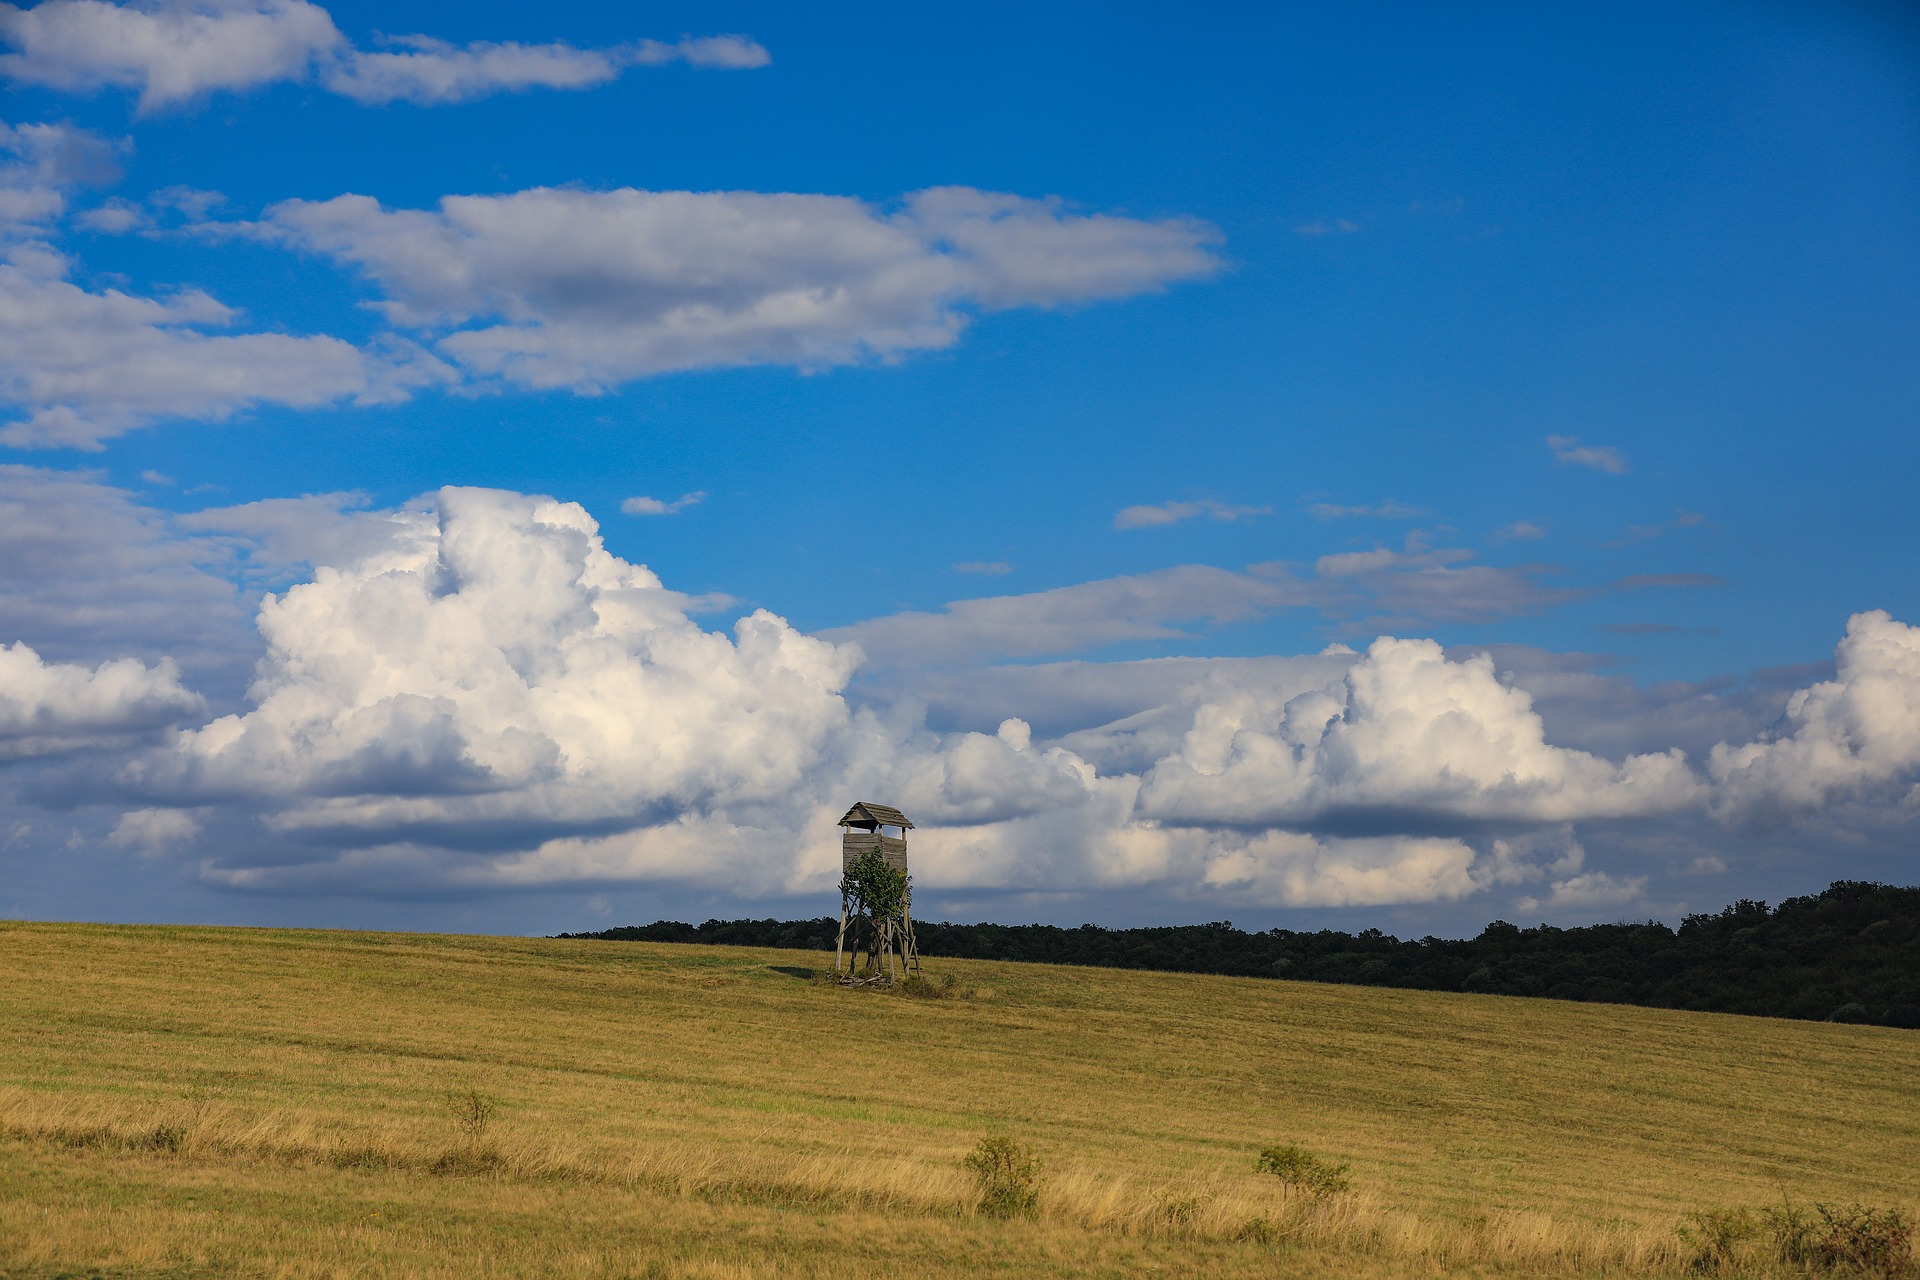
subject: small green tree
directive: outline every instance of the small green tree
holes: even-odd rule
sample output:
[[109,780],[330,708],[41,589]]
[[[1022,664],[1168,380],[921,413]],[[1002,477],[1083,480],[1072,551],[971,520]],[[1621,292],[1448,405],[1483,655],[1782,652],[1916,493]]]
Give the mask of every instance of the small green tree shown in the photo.
[[891,940],[895,927],[904,917],[910,904],[910,877],[905,871],[889,864],[878,851],[870,850],[857,857],[844,873],[841,890],[853,914],[856,940],[854,950],[866,952],[868,970],[878,969],[881,953]]
[[1289,1144],[1269,1147],[1262,1151],[1256,1161],[1256,1170],[1274,1175],[1283,1182],[1317,1197],[1341,1193],[1350,1189],[1349,1166],[1346,1162],[1337,1162],[1314,1154],[1298,1146]]
[[1034,1212],[1038,1198],[1039,1162],[1030,1148],[1007,1135],[984,1138],[964,1159],[965,1166],[974,1174],[981,1193],[979,1211],[988,1216],[1006,1218],[1028,1216]]

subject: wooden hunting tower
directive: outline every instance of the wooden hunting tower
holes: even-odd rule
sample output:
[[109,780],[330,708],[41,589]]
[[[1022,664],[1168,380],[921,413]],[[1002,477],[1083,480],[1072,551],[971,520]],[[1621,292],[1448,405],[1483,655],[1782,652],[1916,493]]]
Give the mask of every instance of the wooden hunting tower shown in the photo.
[[[844,878],[856,861],[866,854],[877,852],[887,865],[905,874],[908,870],[906,832],[915,825],[897,808],[869,802],[855,803],[838,823],[842,829],[843,896],[835,963],[835,973],[841,972],[843,955],[850,978],[856,965],[846,952],[850,926],[858,927],[859,919],[848,919],[852,905]],[[868,920],[867,951],[875,971],[868,980],[892,982],[896,957],[902,974],[919,972],[919,959],[913,937],[908,905],[903,902],[898,919]],[[889,827],[899,834],[886,834]]]

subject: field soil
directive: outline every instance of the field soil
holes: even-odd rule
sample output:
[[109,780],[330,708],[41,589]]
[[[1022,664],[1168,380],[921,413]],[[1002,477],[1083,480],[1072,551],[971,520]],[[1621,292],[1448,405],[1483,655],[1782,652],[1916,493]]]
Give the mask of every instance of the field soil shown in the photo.
[[[1699,1241],[1678,1231],[1691,1211],[1827,1203],[1916,1209],[1920,1151],[1920,1032],[1584,1004],[1191,975],[929,960],[934,998],[852,991],[815,981],[819,953],[566,940],[0,922],[0,1276],[533,1276],[767,1277],[1673,1275],[1700,1263]],[[1024,1144],[1038,1164],[1037,1203],[1028,1217],[988,1216],[966,1155],[994,1136]],[[1260,1150],[1279,1143],[1349,1166],[1350,1191],[1316,1195],[1255,1169]],[[1752,1244],[1729,1267],[1785,1275]]]

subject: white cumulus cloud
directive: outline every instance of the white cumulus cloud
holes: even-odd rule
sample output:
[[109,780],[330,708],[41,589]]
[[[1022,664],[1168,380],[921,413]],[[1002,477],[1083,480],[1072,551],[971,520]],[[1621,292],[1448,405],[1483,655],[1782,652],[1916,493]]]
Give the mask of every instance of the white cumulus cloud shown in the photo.
[[1202,883],[1254,905],[1308,907],[1377,906],[1413,902],[1449,901],[1469,896],[1485,887],[1476,871],[1477,854],[1469,844],[1456,838],[1422,837],[1321,838],[1286,831],[1271,831],[1237,841],[1224,841],[1208,850]]
[[593,391],[668,370],[778,363],[817,368],[946,347],[955,341],[973,311],[1025,306],[1048,307],[1130,296],[1217,271],[1212,228],[1186,220],[1151,221],[1071,211],[1058,202],[956,188],[921,190],[888,211],[846,196],[744,192],[536,189],[498,196],[448,196],[433,210],[391,210],[361,195],[278,203],[259,224],[229,228],[326,254],[362,270],[385,290],[382,310],[396,327],[454,331],[437,340],[437,350],[472,373],[531,387]]
[[117,4],[96,0],[47,0],[27,10],[0,5],[0,38],[16,50],[0,57],[0,73],[13,80],[73,92],[91,92],[107,86],[137,90],[142,111],[193,99],[218,90],[246,90],[277,81],[305,79],[313,63],[346,45],[327,11],[304,0],[205,0],[201,2]]
[[[262,604],[258,623],[267,646],[247,712],[220,717],[131,758],[118,775],[119,793],[147,796],[114,838],[124,847],[155,851],[199,839],[204,814],[228,804],[259,815],[265,848],[213,850],[205,874],[234,888],[328,887],[366,892],[677,880],[758,893],[817,889],[834,876],[834,818],[851,794],[884,794],[922,819],[914,865],[928,887],[1084,889],[1160,886],[1173,893],[1284,905],[1358,904],[1453,899],[1494,881],[1491,861],[1457,836],[1354,837],[1287,829],[1254,830],[1142,812],[1138,772],[1103,772],[1083,751],[1037,740],[1026,721],[1008,716],[991,732],[934,733],[910,714],[854,708],[843,695],[860,651],[800,634],[764,611],[740,620],[730,635],[702,630],[652,572],[606,553],[593,520],[571,503],[494,491],[446,490],[396,511],[318,514],[352,504],[350,497],[226,508],[197,520],[206,532],[283,541],[275,560],[330,551],[338,561]],[[1264,667],[1238,663],[1220,678],[1258,686]],[[1315,661],[1336,671],[1355,656],[1333,652]],[[1179,729],[1136,739],[1179,747]],[[1279,667],[1291,688],[1314,668]],[[1177,692],[1173,714],[1196,714]]]
[[[354,494],[254,503],[200,513],[173,543],[280,567],[310,565],[307,579],[262,600],[257,625],[266,647],[244,710],[169,732],[202,706],[164,663],[56,664],[23,645],[0,651],[0,734],[15,758],[82,745],[113,748],[107,764],[59,764],[70,801],[116,804],[111,846],[157,857],[189,848],[206,878],[236,888],[382,894],[678,882],[741,896],[828,892],[837,872],[835,819],[852,797],[883,798],[915,815],[915,877],[936,893],[1150,893],[1173,900],[1269,907],[1350,907],[1455,901],[1508,886],[1529,886],[1519,909],[1566,916],[1645,901],[1646,876],[1586,863],[1582,828],[1751,804],[1818,806],[1836,797],[1897,798],[1920,769],[1914,738],[1917,632],[1878,613],[1854,619],[1834,680],[1796,694],[1781,734],[1715,755],[1707,783],[1676,749],[1613,756],[1556,744],[1528,694],[1499,677],[1491,654],[1450,655],[1430,640],[1380,638],[1363,655],[1337,645],[1311,657],[1058,665],[939,676],[926,699],[867,701],[850,685],[863,653],[843,636],[807,636],[765,611],[713,632],[692,621],[697,603],[604,548],[595,521],[573,503],[492,490],[446,489],[391,511],[363,510]],[[1139,582],[1097,583],[1092,597],[1007,597],[976,619],[959,610],[952,652],[1032,642],[1031,627],[1155,626],[1194,610],[1267,607],[1246,594],[1265,579],[1225,574]],[[928,708],[979,725],[931,728]],[[1057,726],[1039,735],[1023,706]]]
[[1515,905],[1523,913],[1583,912],[1598,908],[1623,906],[1644,899],[1648,876],[1618,876],[1594,870],[1554,881],[1545,897],[1526,896]]
[[176,665],[167,660],[151,666],[129,657],[92,666],[47,662],[24,642],[0,646],[0,761],[114,742],[179,721],[203,709],[203,699],[181,685]]
[[1715,815],[1738,825],[1759,825],[1801,818],[1837,798],[1870,798],[1903,792],[1920,780],[1920,630],[1877,610],[1853,615],[1837,650],[1835,679],[1800,689],[1788,700],[1780,733],[1741,745],[1721,744],[1713,749],[1707,765],[1716,786]]
[[157,808],[146,808],[124,812],[106,839],[111,846],[148,854],[157,854],[169,851],[193,839],[203,828],[198,816],[186,810]]
[[1501,684],[1487,656],[1451,661],[1434,641],[1381,638],[1335,684],[1285,700],[1255,690],[1199,705],[1179,749],[1149,770],[1140,796],[1143,815],[1170,820],[1258,825],[1316,824],[1349,819],[1419,830],[1440,816],[1485,821],[1552,822],[1669,813],[1699,801],[1699,785],[1679,752],[1632,756],[1617,764],[1589,753],[1552,746],[1526,692]]
[[458,831],[494,824],[562,829],[784,798],[848,713],[839,693],[855,662],[852,653],[800,634],[764,611],[740,620],[731,637],[702,631],[651,572],[607,554],[592,520],[576,505],[491,491],[447,490],[410,516],[407,534],[368,556],[266,599],[258,621],[268,646],[250,713],[217,719],[129,770],[129,784],[161,796],[248,795],[275,800],[274,823],[282,830],[354,830],[382,840],[424,830],[459,845]]

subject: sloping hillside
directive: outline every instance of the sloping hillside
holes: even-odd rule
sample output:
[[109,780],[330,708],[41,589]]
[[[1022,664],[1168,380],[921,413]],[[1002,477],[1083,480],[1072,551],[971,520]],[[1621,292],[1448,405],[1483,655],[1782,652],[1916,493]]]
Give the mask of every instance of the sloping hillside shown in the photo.
[[[1278,1274],[1372,1274],[1678,1272],[1690,1257],[1673,1230],[1687,1210],[1800,1201],[1910,1202],[1920,1155],[1920,1033],[1485,996],[955,960],[928,964],[955,986],[941,999],[850,992],[808,980],[815,953],[554,940],[5,923],[0,945],[0,1273],[247,1274],[674,1275]],[[1008,1221],[982,1216],[964,1154],[994,1134],[1029,1145],[1042,1170],[1036,1217]],[[1313,1199],[1254,1169],[1258,1151],[1285,1142],[1351,1165],[1352,1193]]]

